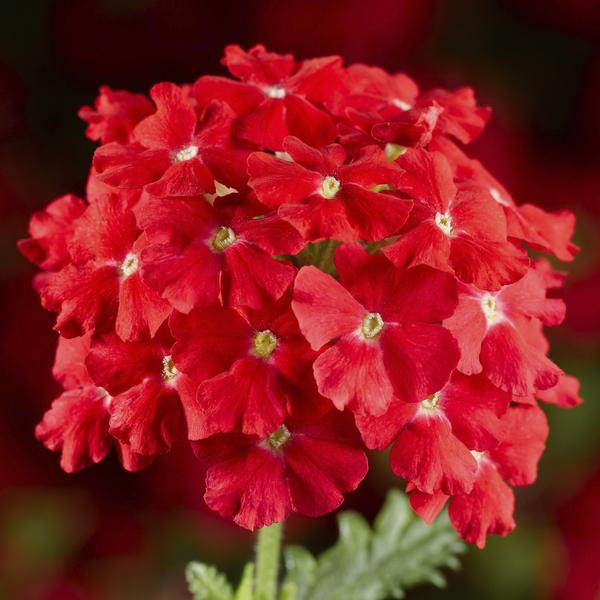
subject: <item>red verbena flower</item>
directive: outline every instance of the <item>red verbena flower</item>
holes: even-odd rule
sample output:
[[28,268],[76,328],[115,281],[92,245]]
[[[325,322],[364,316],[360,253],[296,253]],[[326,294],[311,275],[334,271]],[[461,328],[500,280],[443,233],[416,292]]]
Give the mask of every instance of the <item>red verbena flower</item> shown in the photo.
[[414,510],[430,522],[447,503],[451,522],[463,538],[483,548],[488,534],[505,535],[515,527],[513,487],[532,484],[549,429],[539,403],[567,408],[580,404],[579,382],[552,362],[544,327],[561,324],[565,310],[561,295],[566,276],[544,259],[529,260],[528,247],[571,262],[579,248],[572,242],[575,218],[570,211],[547,212],[531,204],[520,204],[464,147],[482,133],[491,111],[478,105],[471,88],[422,90],[406,75],[364,65],[344,65],[338,56],[302,60],[269,52],[260,44],[247,51],[228,45],[223,62],[235,78],[204,76],[192,84],[158,83],[147,96],[102,87],[93,108],[81,108],[88,138],[98,142],[83,201],[74,195],[62,196],[31,217],[28,238],[18,243],[23,254],[44,271],[34,279],[44,307],[56,313],[59,337],[54,374],[63,389],[36,427],[36,436],[51,450],[60,451],[63,470],[71,472],[101,461],[114,445],[125,469],[138,470],[179,444],[191,444],[198,458],[208,507],[250,530],[285,519],[292,511],[315,517],[335,509],[360,483],[369,468],[365,451],[389,451],[390,470],[405,482]]

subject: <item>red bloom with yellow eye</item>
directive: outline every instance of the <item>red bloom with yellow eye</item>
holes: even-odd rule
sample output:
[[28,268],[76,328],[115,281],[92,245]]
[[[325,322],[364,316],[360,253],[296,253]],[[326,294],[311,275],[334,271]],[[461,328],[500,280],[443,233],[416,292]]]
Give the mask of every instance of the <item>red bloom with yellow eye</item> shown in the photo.
[[447,274],[424,267],[400,272],[381,255],[371,257],[357,245],[339,247],[335,258],[341,283],[313,267],[303,267],[296,278],[292,306],[302,331],[314,350],[323,350],[314,364],[314,373],[320,393],[331,400],[338,409],[348,408],[356,413],[377,416],[385,413],[395,396],[406,403],[425,398],[440,389],[447,381],[458,360],[457,346],[450,333],[438,323],[452,313],[456,305],[456,288],[454,280]]
[[229,45],[225,50],[223,62],[237,81],[222,77],[205,76],[200,78],[193,88],[200,104],[204,105],[216,99],[226,102],[238,116],[234,124],[234,134],[243,139],[273,151],[282,149],[282,143],[286,136],[293,134],[309,144],[320,146],[332,142],[335,135],[334,121],[322,105],[335,101],[342,91],[341,62],[339,57],[326,57],[298,62],[290,54],[282,55],[269,52],[260,44],[246,52],[237,45]]
[[411,207],[411,203],[385,191],[376,191],[378,186],[383,185],[390,189],[398,183],[402,173],[396,165],[386,160],[383,151],[374,146],[365,149],[364,153],[354,161],[348,162],[345,150],[338,144],[316,149],[308,146],[295,137],[285,139],[284,148],[292,160],[284,160],[265,153],[253,153],[248,160],[249,183],[262,203],[278,210],[279,216],[291,223],[307,241],[319,241],[329,239],[350,242],[358,240],[375,241],[398,232],[405,222]]

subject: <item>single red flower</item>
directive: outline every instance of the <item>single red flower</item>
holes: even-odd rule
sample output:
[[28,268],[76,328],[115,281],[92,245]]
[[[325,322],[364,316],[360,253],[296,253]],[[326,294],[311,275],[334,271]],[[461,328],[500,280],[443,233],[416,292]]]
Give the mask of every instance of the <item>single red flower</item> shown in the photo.
[[246,52],[237,45],[229,45],[225,50],[225,56],[222,61],[237,81],[222,77],[206,76],[200,78],[194,86],[196,97],[202,106],[216,99],[225,101],[238,116],[234,126],[234,133],[238,137],[271,150],[281,150],[284,137],[293,135],[314,146],[321,146],[332,142],[335,135],[335,127],[331,116],[323,109],[323,105],[334,101],[343,91],[341,59],[334,56],[296,62],[291,54],[281,55],[267,52],[264,46],[258,44]]
[[151,242],[141,255],[143,280],[180,312],[189,313],[194,307],[207,306],[221,298],[227,305],[237,307],[244,306],[259,309],[265,302],[279,298],[289,286],[297,270],[288,262],[277,260],[271,256],[297,253],[303,245],[302,239],[294,228],[276,216],[248,212],[244,206],[231,210],[218,210],[202,198],[171,199],[167,201],[149,197],[135,208],[138,221]]
[[543,276],[531,268],[524,278],[514,284],[506,286],[496,293],[483,292],[473,287],[463,286],[460,290],[457,311],[443,323],[456,337],[462,354],[457,368],[465,374],[482,373],[495,385],[518,396],[534,395],[537,390],[545,390],[557,384],[562,371],[546,357],[547,345],[541,333],[541,325],[558,325],[564,317],[565,308],[562,300],[546,298],[546,287]]
[[41,441],[51,450],[61,452],[61,466],[65,472],[71,473],[100,462],[109,452],[112,447],[116,446],[121,461],[125,469],[133,471],[143,468],[151,462],[152,458],[137,454],[128,447],[115,440],[109,433],[109,422],[112,399],[106,390],[97,386],[90,377],[85,366],[85,360],[90,348],[90,334],[83,337],[67,339],[59,338],[53,374],[65,390],[52,404],[35,430],[37,439]]
[[134,214],[119,195],[111,194],[99,198],[89,206],[78,220],[67,247],[73,261],[58,272],[38,276],[37,285],[43,304],[47,309],[58,312],[55,329],[66,337],[75,337],[94,330],[107,331],[114,327],[119,336],[128,340],[154,334],[170,313],[170,307],[142,282],[139,270],[140,254],[147,243],[136,224]]
[[86,208],[85,202],[76,196],[69,194],[58,198],[50,203],[44,210],[35,212],[32,216],[29,223],[29,238],[19,240],[18,247],[22,254],[30,261],[46,271],[56,271],[65,266],[70,260],[68,245],[71,238],[76,221],[82,215]]
[[318,150],[308,146],[296,138],[288,137],[284,143],[284,148],[293,160],[286,160],[264,153],[253,153],[248,160],[249,184],[263,204],[278,209],[278,214],[293,225],[309,241],[318,241],[328,239],[350,242],[359,239],[374,241],[398,232],[407,219],[412,203],[394,195],[374,190],[376,186],[397,184],[402,172],[392,163],[386,160],[382,151],[375,147],[367,149],[357,160],[346,162],[347,157],[343,148],[336,144]]
[[[458,360],[457,345],[450,332],[437,324],[451,314],[456,306],[456,284],[450,275],[424,267],[403,271],[397,269],[381,255],[370,256],[357,245],[339,247],[334,257],[341,283],[312,266],[301,268],[296,278],[292,306],[303,334],[315,350],[324,349],[314,363],[314,373],[320,393],[331,400],[340,411],[346,407],[357,413],[378,416],[386,412],[394,397],[406,402],[416,402],[440,390],[447,381]],[[337,339],[330,347],[325,345]]]
[[230,130],[233,114],[224,104],[214,104],[207,108],[201,119],[198,119],[195,109],[179,87],[170,83],[162,83],[154,86],[150,94],[157,107],[156,112],[143,120],[135,127],[132,135],[133,142],[128,144],[110,143],[96,149],[93,163],[97,178],[110,186],[126,188],[142,188],[150,194],[161,197],[178,196],[192,196],[215,191],[215,179],[228,186],[240,186],[246,176],[240,173],[240,165],[244,164],[246,152],[233,147],[230,141]]
[[293,511],[310,516],[319,516],[335,509],[343,503],[343,494],[355,490],[366,474],[369,463],[360,446],[359,438],[348,415],[332,411],[319,419],[308,422],[290,419],[266,439],[234,433],[216,435],[194,444],[195,452],[206,467],[206,491],[204,497],[208,506],[223,516],[231,518],[239,525],[251,530],[283,520]]
[[456,181],[475,183],[485,189],[502,208],[506,217],[508,237],[516,240],[525,242],[534,248],[553,254],[562,261],[572,261],[579,248],[571,241],[575,226],[575,214],[568,210],[561,210],[551,213],[531,204],[517,205],[511,195],[501,183],[491,175],[479,161],[471,159],[447,138],[437,137],[429,149],[441,151],[451,163]]
[[[513,517],[514,505],[514,495],[510,486],[524,486],[532,484],[537,477],[537,464],[545,447],[545,443],[548,433],[548,425],[544,414],[537,406],[517,406],[510,409],[502,419],[505,431],[503,441],[494,449],[488,452],[473,451],[478,467],[472,490],[468,493],[459,492],[450,498],[449,509],[449,516],[454,527],[465,540],[483,549],[488,534],[507,535],[515,526]],[[448,496],[441,492],[431,495],[416,490],[411,486],[410,502],[414,510],[426,521],[431,523],[446,503]]]
[[514,282],[525,274],[529,262],[527,256],[507,240],[506,221],[502,209],[489,195],[478,188],[457,188],[453,181],[450,165],[441,153],[411,150],[396,161],[407,171],[400,187],[414,199],[415,204],[406,228],[398,240],[383,249],[387,257],[398,266],[407,267],[423,264],[442,270],[453,272],[461,281],[474,284],[481,289],[496,290],[505,284]]
[[389,460],[394,473],[408,481],[416,489],[431,494],[442,490],[447,494],[470,491],[476,474],[476,462],[469,450],[485,451],[492,449],[501,441],[503,432],[500,417],[507,411],[511,395],[496,388],[483,376],[465,376],[455,371],[450,382],[440,390],[420,402],[410,403],[394,400],[386,412],[381,416],[356,415],[356,424],[367,447],[383,450],[394,442]]
[[177,341],[173,349],[173,359],[178,368],[200,383],[196,397],[184,403],[188,424],[188,435],[191,440],[202,439],[216,433],[238,432],[266,437],[281,425],[288,414],[317,416],[322,410],[312,375],[312,364],[316,355],[301,334],[290,306],[290,299],[287,295],[281,301],[265,306],[261,311],[247,311],[246,317],[231,309],[218,306],[195,310],[187,316],[176,312],[170,320],[171,330]]
[[105,389],[112,396],[109,426],[112,435],[135,452],[147,456],[152,456],[168,452],[174,443],[186,439],[185,421],[178,389],[193,387],[186,377],[179,372],[171,358],[172,339],[162,330],[154,339],[126,343],[113,334],[105,334],[94,339],[85,363],[91,377],[95,384]]
[[131,142],[132,133],[136,125],[154,112],[154,107],[148,98],[141,94],[135,94],[121,90],[113,90],[107,86],[102,86],[94,103],[94,107],[84,106],[79,111],[78,116],[87,123],[86,136],[93,141],[99,141],[103,144],[114,142],[125,144]]

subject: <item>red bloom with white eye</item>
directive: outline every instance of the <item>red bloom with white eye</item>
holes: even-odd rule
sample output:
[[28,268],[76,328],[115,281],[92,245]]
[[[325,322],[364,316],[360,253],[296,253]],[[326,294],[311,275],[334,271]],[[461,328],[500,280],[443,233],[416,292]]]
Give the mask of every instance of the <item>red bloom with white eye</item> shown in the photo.
[[135,217],[125,202],[117,195],[111,194],[99,198],[89,206],[78,220],[68,247],[72,262],[57,272],[38,276],[37,283],[45,308],[58,312],[55,329],[66,337],[74,337],[94,330],[105,331],[115,327],[118,335],[124,339],[135,339],[145,335],[153,335],[170,313],[170,307],[142,282],[139,271],[139,256],[146,243],[135,223]]
[[[494,449],[488,452],[472,452],[478,463],[476,477],[470,494],[460,492],[450,497],[449,510],[450,519],[454,527],[465,540],[483,549],[488,534],[507,535],[515,526],[513,517],[514,505],[514,495],[510,486],[524,486],[532,484],[537,477],[537,464],[543,452],[548,432],[548,425],[544,414],[537,406],[517,406],[510,409],[503,418],[504,436],[500,444]],[[410,498],[411,504],[416,512],[427,522],[432,522],[449,498],[442,491],[432,495],[417,491],[412,491]]]
[[[397,270],[382,255],[370,256],[357,245],[339,247],[335,259],[341,283],[313,267],[303,267],[297,275],[292,306],[303,334],[315,350],[324,349],[314,364],[314,373],[320,393],[331,400],[340,411],[346,407],[357,413],[377,416],[385,413],[395,396],[406,402],[418,401],[441,389],[459,360],[456,344],[449,332],[437,323],[452,313],[456,305],[456,287],[452,276],[424,267],[403,271]],[[334,339],[338,340],[330,347],[326,345]]]
[[504,284],[514,282],[525,274],[529,262],[526,256],[507,240],[506,221],[501,207],[486,193],[476,188],[457,188],[454,183],[450,165],[441,153],[430,153],[423,150],[411,150],[398,159],[398,163],[407,171],[401,188],[414,199],[415,205],[404,234],[395,242],[383,249],[387,257],[398,266],[407,267],[423,264],[439,269],[453,272],[461,281],[474,284],[481,289],[496,290]]
[[457,180],[478,184],[489,192],[494,199],[502,208],[506,216],[508,238],[526,242],[534,248],[553,254],[562,261],[572,261],[579,248],[571,241],[575,226],[575,214],[568,210],[561,210],[551,213],[545,211],[541,208],[530,204],[518,206],[510,194],[499,181],[492,176],[479,161],[471,159],[447,138],[438,137],[429,149],[441,151],[450,162]]
[[110,420],[110,433],[137,453],[147,456],[155,456],[169,451],[175,442],[185,439],[186,435],[185,422],[178,390],[182,388],[186,394],[191,383],[176,368],[171,357],[172,339],[162,331],[154,339],[134,342],[124,342],[113,334],[107,334],[94,339],[85,364],[95,384],[105,389],[112,397]]
[[86,208],[85,202],[76,196],[69,194],[58,198],[49,204],[44,210],[34,213],[30,220],[29,227],[30,238],[19,240],[18,248],[26,258],[44,270],[51,271],[59,270],[70,261],[68,247],[77,219],[82,215]]
[[450,382],[439,391],[419,402],[410,403],[394,400],[385,414],[378,417],[357,415],[356,423],[367,447],[383,450],[394,442],[389,460],[394,473],[408,481],[415,489],[432,494],[441,490],[450,495],[459,491],[470,491],[476,474],[476,462],[469,450],[485,451],[495,448],[502,438],[502,427],[500,417],[507,411],[511,395],[494,387],[482,376],[465,376],[455,371]]
[[137,217],[150,242],[141,257],[143,280],[179,311],[187,314],[194,308],[212,304],[221,299],[228,305],[236,307],[244,306],[258,309],[266,302],[279,298],[289,286],[294,277],[296,270],[290,263],[274,259],[271,255],[294,254],[303,246],[302,239],[294,228],[274,215],[251,214],[243,207],[229,211],[216,209],[202,198],[164,200],[149,198],[136,207]]
[[312,364],[316,355],[299,331],[298,325],[289,305],[289,298],[285,297],[279,302],[266,306],[261,311],[249,311],[246,318],[233,310],[216,306],[193,311],[189,315],[175,314],[170,321],[171,331],[178,341],[173,348],[173,359],[178,368],[200,383],[196,397],[184,403],[188,424],[188,436],[193,440],[206,438],[215,433],[238,432],[266,437],[278,428],[289,413],[316,416],[320,413],[318,398],[312,377]]
[[68,473],[74,472],[101,461],[115,444],[124,468],[131,471],[138,470],[148,465],[152,459],[135,453],[128,447],[115,440],[109,433],[109,422],[112,399],[106,390],[97,386],[90,377],[85,365],[85,360],[90,348],[90,334],[84,337],[68,339],[59,338],[53,374],[57,380],[64,387],[64,392],[54,400],[50,408],[36,427],[36,437],[51,450],[61,452],[61,467]]
[[550,326],[560,324],[564,316],[565,308],[562,300],[546,298],[546,287],[543,276],[531,268],[524,278],[514,284],[504,287],[497,293],[482,292],[465,286],[460,290],[457,311],[443,323],[456,336],[461,352],[461,357],[458,368],[461,372],[469,374],[482,372],[495,385],[518,396],[531,396],[538,390],[545,390],[557,384],[562,371],[546,357],[545,339],[541,338],[539,329],[542,323]]
[[228,186],[240,186],[246,175],[242,173],[246,152],[234,148],[230,142],[231,111],[223,104],[214,104],[208,107],[202,119],[198,119],[194,108],[179,87],[169,83],[162,83],[153,87],[150,94],[157,107],[156,112],[139,123],[133,131],[133,142],[125,145],[115,142],[99,147],[94,156],[94,167],[99,180],[111,186],[126,188],[143,188],[150,194],[161,197],[180,196],[192,196],[215,191],[215,179]]
[[85,106],[80,109],[77,115],[88,124],[85,136],[94,141],[99,141],[103,144],[114,142],[125,144],[131,142],[132,133],[136,125],[154,112],[154,107],[148,98],[141,94],[135,94],[121,90],[113,90],[107,86],[102,86],[94,103],[94,107]]
[[346,163],[346,153],[340,145],[331,145],[318,150],[308,146],[296,138],[290,137],[284,141],[284,148],[293,160],[284,160],[265,153],[253,153],[248,160],[249,184],[263,204],[278,209],[279,216],[288,221],[309,241],[328,239],[350,242],[359,239],[370,241],[378,240],[398,232],[405,222],[411,207],[411,202],[388,193],[375,191],[375,186],[386,185],[394,188],[403,173],[394,164],[386,160],[382,151],[375,147],[369,148],[356,160]]
[[208,506],[223,516],[231,518],[239,525],[251,530],[283,520],[292,512],[313,516],[319,516],[335,509],[343,503],[343,494],[355,490],[364,477],[368,468],[367,458],[361,449],[358,436],[349,417],[331,410],[327,415],[313,422],[287,419],[284,425],[266,439],[238,434],[219,434],[194,444],[195,452],[206,467],[206,491],[204,497]]
[[342,91],[341,70],[341,59],[334,56],[296,62],[291,54],[283,55],[267,52],[264,46],[258,44],[246,52],[237,45],[230,45],[225,50],[223,61],[233,76],[242,81],[235,81],[222,77],[204,76],[197,81],[194,88],[199,103],[204,106],[215,99],[225,101],[238,116],[234,124],[234,134],[240,138],[271,150],[281,150],[284,137],[294,135],[312,145],[319,146],[332,142],[335,135],[335,127],[331,116],[322,108],[323,104],[335,101]]

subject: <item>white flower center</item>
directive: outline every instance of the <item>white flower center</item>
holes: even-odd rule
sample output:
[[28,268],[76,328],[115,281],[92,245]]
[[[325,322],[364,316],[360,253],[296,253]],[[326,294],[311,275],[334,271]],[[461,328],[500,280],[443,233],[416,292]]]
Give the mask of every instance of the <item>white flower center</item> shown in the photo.
[[431,415],[437,413],[439,409],[438,407],[441,397],[441,391],[436,392],[420,403],[420,409],[424,412]]
[[165,355],[162,360],[162,378],[165,382],[169,382],[175,379],[179,375],[179,371],[175,365],[170,355]]
[[470,451],[472,455],[478,464],[485,459],[487,453],[479,451],[473,450],[471,451]]
[[411,104],[405,101],[398,98],[393,98],[391,102],[392,102],[393,105],[402,110],[408,110],[412,108]]
[[180,149],[173,154],[173,162],[182,162],[190,160],[196,157],[199,151],[199,146],[191,145]]
[[281,86],[276,85],[265,88],[265,93],[269,98],[276,99],[283,99],[286,95],[286,90]]
[[492,324],[496,323],[501,320],[503,316],[495,296],[489,293],[484,293],[481,298],[481,306],[485,316],[488,324]]
[[376,337],[383,329],[385,324],[380,314],[378,313],[368,313],[363,317],[363,321],[361,327],[361,333],[365,339],[372,339]]
[[290,162],[294,162],[292,157],[288,152],[282,151],[275,151],[275,155],[278,159],[283,160]]
[[452,236],[454,232],[452,223],[452,219],[448,213],[441,213],[437,212],[435,216],[435,222],[438,227],[444,234],[448,236]]
[[123,279],[126,279],[137,271],[139,267],[139,260],[137,256],[133,253],[128,253],[126,256],[119,269]]
[[492,188],[489,188],[489,192],[493,199],[500,204],[504,206],[510,206],[510,203],[503,197],[498,189],[494,187],[490,187]]
[[256,333],[253,340],[253,351],[256,356],[265,359],[269,358],[273,353],[277,347],[278,343],[277,337],[269,330],[264,330]]
[[395,161],[399,157],[405,153],[408,149],[407,147],[394,143],[386,143],[384,147],[384,152],[387,160],[391,162]]
[[104,403],[104,407],[107,409],[109,408],[111,403],[112,403],[113,398],[112,397],[105,388],[99,386],[96,388],[99,395],[99,400],[100,400]]
[[341,184],[339,180],[332,176],[326,176],[322,183],[322,196],[328,199],[333,199],[337,194],[341,186]]
[[218,228],[211,243],[213,249],[218,252],[222,252],[230,246],[236,242],[237,238],[234,232],[231,228],[224,226]]

